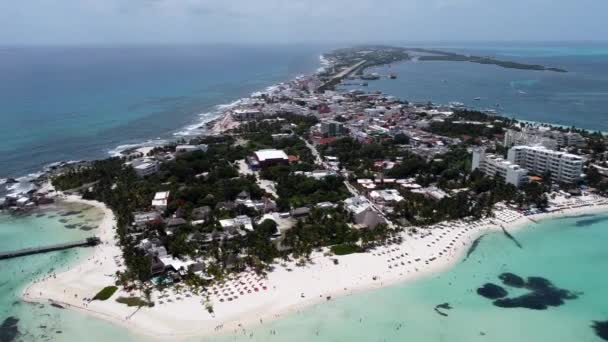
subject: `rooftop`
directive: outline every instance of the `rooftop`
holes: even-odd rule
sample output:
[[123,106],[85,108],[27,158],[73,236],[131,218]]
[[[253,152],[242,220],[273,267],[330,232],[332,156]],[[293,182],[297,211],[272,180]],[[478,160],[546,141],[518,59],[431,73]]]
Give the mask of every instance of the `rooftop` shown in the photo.
[[289,159],[287,155],[284,151],[280,150],[272,149],[266,149],[262,150],[259,150],[255,152],[254,153],[257,159],[262,162],[262,161],[269,160],[274,160],[278,159],[287,160]]

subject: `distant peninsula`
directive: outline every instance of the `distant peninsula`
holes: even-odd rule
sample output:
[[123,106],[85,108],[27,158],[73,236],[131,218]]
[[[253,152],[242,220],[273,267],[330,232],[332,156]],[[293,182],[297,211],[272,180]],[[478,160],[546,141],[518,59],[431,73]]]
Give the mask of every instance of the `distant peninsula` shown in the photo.
[[482,64],[490,64],[505,68],[527,70],[550,71],[566,73],[567,70],[558,68],[548,67],[541,65],[528,64],[509,61],[498,60],[492,57],[484,57],[469,55],[464,55],[455,53],[436,50],[420,49],[409,49],[409,50],[420,53],[425,53],[425,55],[419,56],[417,60],[424,61],[444,61],[467,62]]
[[355,74],[359,76],[364,75],[366,69],[371,67],[389,64],[402,61],[440,61],[469,62],[481,64],[494,65],[505,68],[525,70],[546,71],[565,73],[568,70],[552,67],[548,67],[541,65],[521,63],[517,62],[500,60],[490,56],[478,56],[461,54],[432,49],[400,47],[376,45],[371,45],[337,49],[329,53],[324,54],[324,57],[335,62],[334,67],[356,66]]

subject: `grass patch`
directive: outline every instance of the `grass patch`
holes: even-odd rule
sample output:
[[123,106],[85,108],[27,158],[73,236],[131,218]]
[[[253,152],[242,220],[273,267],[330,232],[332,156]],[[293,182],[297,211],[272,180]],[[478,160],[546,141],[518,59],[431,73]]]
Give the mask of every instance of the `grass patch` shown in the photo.
[[340,245],[335,245],[330,248],[332,252],[336,255],[346,255],[355,253],[359,253],[363,252],[363,249],[359,246],[355,244],[338,244]]
[[119,303],[125,304],[130,307],[136,306],[139,307],[148,306],[152,307],[153,303],[148,302],[145,300],[138,297],[120,297],[115,300]]
[[93,297],[93,300],[97,300],[104,301],[108,299],[116,292],[118,288],[115,286],[108,286],[106,287],[105,287],[100,291]]

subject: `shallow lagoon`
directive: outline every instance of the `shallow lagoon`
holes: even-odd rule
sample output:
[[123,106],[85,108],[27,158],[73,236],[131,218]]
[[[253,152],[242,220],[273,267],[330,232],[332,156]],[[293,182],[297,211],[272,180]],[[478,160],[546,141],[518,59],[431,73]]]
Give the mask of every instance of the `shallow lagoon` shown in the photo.
[[[0,341],[9,341],[15,332],[15,341],[79,341],[90,340],[92,331],[96,340],[111,339],[115,341],[128,340],[130,335],[123,329],[106,322],[86,316],[71,310],[57,308],[47,304],[31,304],[20,301],[20,294],[29,283],[45,274],[55,271],[59,271],[75,264],[79,259],[87,257],[89,251],[85,249],[67,250],[7,260],[0,260],[0,335]],[[96,228],[80,229],[85,226],[96,227],[96,223],[103,217],[103,212],[93,207],[80,204],[52,205],[27,215],[14,216],[4,213],[0,213],[0,251],[7,251],[22,248],[80,240],[95,235]],[[71,229],[65,225],[75,225]]]
[[[335,299],[330,302],[302,310],[236,335],[195,339],[226,341],[400,341],[406,340],[429,341],[601,341],[593,328],[595,322],[608,320],[608,297],[604,293],[608,285],[608,276],[598,271],[608,267],[608,250],[604,247],[608,237],[608,214],[545,220],[513,233],[522,248],[501,233],[488,234],[481,239],[473,252],[449,271],[421,280]],[[111,339],[115,341],[146,340],[109,323],[68,310],[55,308],[49,305],[34,305],[21,302],[18,296],[24,286],[38,274],[71,265],[79,258],[86,257],[86,250],[81,249],[34,256],[2,262],[2,270],[8,275],[0,283],[1,318],[18,317],[19,340],[42,340],[75,341],[95,336],[94,340]],[[479,295],[476,290],[488,282],[507,288],[509,298],[524,295],[530,290],[504,284],[499,275],[510,272],[523,278],[532,277],[547,278],[555,287],[576,293],[576,298],[566,299],[560,306],[550,306],[543,310],[498,307],[490,300]],[[18,218],[0,217],[0,245],[4,251],[9,247],[42,243],[75,240],[94,234],[94,230],[66,229],[59,219],[63,217],[56,209],[42,216],[34,215]],[[82,219],[72,214],[73,219],[89,220],[96,215],[91,208]]]
[[[594,321],[602,322],[608,320],[608,297],[605,292],[608,287],[608,275],[600,271],[608,268],[608,250],[604,247],[608,237],[608,215],[587,216],[545,220],[512,234],[521,243],[522,249],[501,233],[488,234],[481,240],[473,253],[451,270],[422,280],[333,300],[329,303],[309,308],[256,328],[252,331],[236,335],[236,341],[408,341],[601,341],[593,329]],[[504,285],[499,276],[507,271],[522,277],[542,277],[550,281],[556,288],[570,291],[577,297],[563,300],[561,305],[548,307],[543,310],[497,307],[492,301],[477,294],[477,289],[488,283],[495,283],[507,289],[509,298],[529,294],[529,289]],[[218,339],[224,341],[235,341],[235,335]]]

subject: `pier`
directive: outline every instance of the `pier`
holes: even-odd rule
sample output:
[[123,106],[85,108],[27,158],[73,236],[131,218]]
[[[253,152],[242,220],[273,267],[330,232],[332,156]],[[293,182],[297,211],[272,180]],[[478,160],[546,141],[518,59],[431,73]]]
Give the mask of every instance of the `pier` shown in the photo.
[[58,244],[49,246],[42,247],[38,247],[26,248],[18,250],[0,253],[0,260],[4,259],[8,259],[30,255],[62,250],[69,249],[77,247],[92,247],[97,245],[101,242],[99,238],[95,237],[92,237],[85,240],[67,243]]

